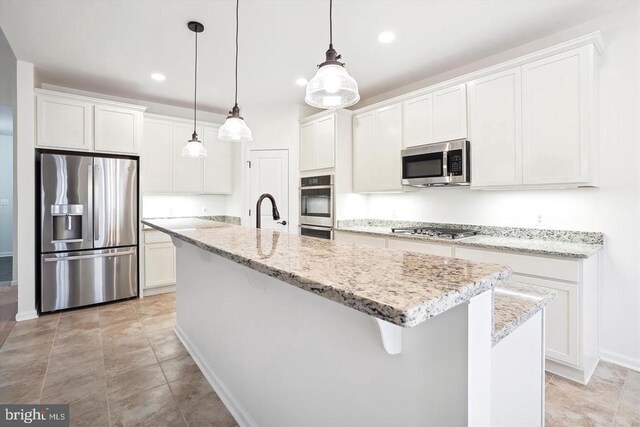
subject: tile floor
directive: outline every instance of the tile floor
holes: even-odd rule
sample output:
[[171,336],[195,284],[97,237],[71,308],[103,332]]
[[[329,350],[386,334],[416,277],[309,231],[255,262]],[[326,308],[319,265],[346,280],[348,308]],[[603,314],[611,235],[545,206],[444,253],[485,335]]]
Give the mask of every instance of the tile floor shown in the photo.
[[[46,316],[40,319],[17,323],[0,349],[0,402],[62,402],[70,404],[72,425],[111,426],[144,425],[163,426],[195,425],[202,426],[236,426],[235,422],[172,331],[175,320],[175,294],[165,294],[135,300]],[[546,394],[546,426],[640,426],[640,373],[602,362],[588,386],[582,386],[552,375],[547,375]]]
[[236,426],[235,421],[219,399],[173,332],[175,317],[175,302],[174,293],[156,296],[45,316],[35,320],[17,323],[0,349],[0,403],[69,403],[71,425],[112,426],[126,426],[135,425],[172,426],[187,425]]

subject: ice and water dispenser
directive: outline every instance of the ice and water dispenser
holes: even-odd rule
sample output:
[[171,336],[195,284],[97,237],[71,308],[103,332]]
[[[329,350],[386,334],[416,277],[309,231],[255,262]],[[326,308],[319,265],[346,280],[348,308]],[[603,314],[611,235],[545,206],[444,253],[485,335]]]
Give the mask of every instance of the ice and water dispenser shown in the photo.
[[52,227],[52,243],[64,243],[79,242],[83,241],[83,233],[82,229],[83,221],[83,205],[79,204],[59,204],[55,205],[51,205]]

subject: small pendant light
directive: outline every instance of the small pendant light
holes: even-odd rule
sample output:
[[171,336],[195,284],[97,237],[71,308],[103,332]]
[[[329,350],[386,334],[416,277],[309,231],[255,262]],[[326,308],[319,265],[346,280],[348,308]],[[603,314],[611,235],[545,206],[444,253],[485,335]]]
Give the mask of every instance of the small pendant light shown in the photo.
[[315,75],[308,83],[306,87],[306,91],[305,102],[313,107],[327,109],[345,108],[355,104],[359,101],[360,97],[357,82],[348,73],[343,63],[338,60],[342,58],[333,47],[332,38],[332,0],[330,0],[329,16],[330,28],[330,41],[329,48],[326,52],[326,60],[318,66],[318,70]]
[[252,133],[244,120],[240,115],[240,110],[238,106],[237,96],[238,90],[238,38],[239,16],[239,0],[236,0],[236,14],[235,65],[235,103],[226,120],[222,127],[219,128],[218,138],[223,141],[246,142],[252,141]]
[[197,38],[199,33],[204,31],[204,26],[198,22],[192,21],[188,23],[188,28],[195,33],[195,44],[194,89],[194,130],[191,138],[183,148],[181,153],[183,157],[207,157],[207,150],[199,139],[196,132],[197,110],[197,65],[198,51]]

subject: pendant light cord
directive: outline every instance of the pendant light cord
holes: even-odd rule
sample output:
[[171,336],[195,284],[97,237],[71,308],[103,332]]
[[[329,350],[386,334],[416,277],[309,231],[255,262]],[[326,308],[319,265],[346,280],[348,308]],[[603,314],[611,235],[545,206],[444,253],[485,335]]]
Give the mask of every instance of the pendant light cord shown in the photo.
[[197,111],[197,85],[198,51],[198,33],[199,32],[195,31],[195,58],[194,81],[194,133],[196,133]]
[[332,27],[332,0],[330,0],[329,16],[330,18],[330,46],[332,49],[332,32],[333,34]]
[[238,92],[238,53],[239,45],[238,41],[239,27],[239,0],[236,0],[236,31],[235,46],[236,50],[235,55],[235,97],[234,101],[236,107],[237,106]]

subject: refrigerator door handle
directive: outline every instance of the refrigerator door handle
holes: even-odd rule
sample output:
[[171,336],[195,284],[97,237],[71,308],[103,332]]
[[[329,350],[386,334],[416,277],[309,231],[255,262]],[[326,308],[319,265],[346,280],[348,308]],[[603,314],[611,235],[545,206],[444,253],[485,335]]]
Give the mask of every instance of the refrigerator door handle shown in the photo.
[[98,192],[102,190],[99,184],[100,175],[99,177],[100,168],[99,165],[93,165],[93,182],[94,190],[93,194],[94,200],[93,219],[94,223],[93,225],[94,237],[93,235],[94,241],[100,240],[100,232],[99,209],[98,205],[101,199]]
[[130,251],[108,253],[88,255],[83,255],[63,257],[58,257],[44,258],[44,262],[55,262],[76,260],[96,258],[112,257],[130,255],[136,253],[132,250],[128,250]]

